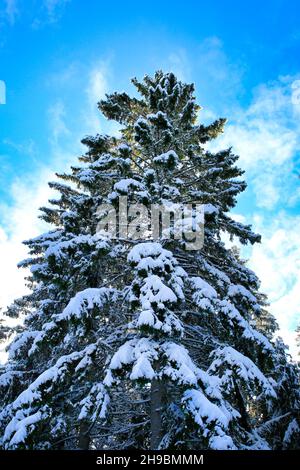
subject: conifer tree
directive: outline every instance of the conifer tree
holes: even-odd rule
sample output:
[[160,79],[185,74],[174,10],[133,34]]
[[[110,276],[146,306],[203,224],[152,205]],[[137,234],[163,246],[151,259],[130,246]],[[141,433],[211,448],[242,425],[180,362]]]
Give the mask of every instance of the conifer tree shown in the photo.
[[[132,80],[141,97],[133,99],[125,93],[113,93],[99,103],[99,108],[106,117],[117,121],[122,127],[120,138],[98,135],[83,139],[87,151],[69,174],[58,175],[60,180],[49,184],[60,193],[59,199],[51,199],[51,207],[42,208],[42,218],[53,226],[52,230],[26,242],[31,256],[19,265],[30,268],[29,285],[32,293],[15,302],[8,310],[7,315],[25,316],[23,331],[16,336],[9,349],[9,360],[0,379],[2,409],[0,417],[2,433],[1,444],[4,449],[112,448],[170,449],[265,449],[294,446],[297,436],[296,423],[288,424],[291,440],[282,436],[280,444],[262,427],[273,419],[279,409],[284,386],[290,387],[289,377],[282,383],[278,374],[278,363],[285,370],[290,370],[286,354],[272,340],[274,323],[258,320],[264,316],[265,299],[259,292],[259,282],[255,274],[222,242],[221,235],[225,232],[243,244],[260,242],[260,236],[252,232],[251,227],[234,221],[229,213],[236,203],[236,197],[247,186],[240,178],[243,172],[236,166],[237,157],[230,148],[212,154],[205,145],[224,131],[225,118],[206,126],[198,122],[199,106],[195,103],[194,86],[182,83],[171,73],[158,72],[152,77],[146,75],[142,81]],[[126,196],[128,205],[138,203],[149,209],[153,203],[172,207],[196,202],[203,205],[205,218],[203,247],[193,251],[187,249],[187,240],[173,236],[154,238],[152,233],[131,237],[122,232],[116,237],[108,237],[97,229],[108,213],[99,211],[100,204],[117,209],[120,196]],[[293,373],[293,387],[297,380],[296,368]],[[292,407],[299,409],[296,395]]]
[[299,350],[298,353],[300,356],[300,326],[299,324],[296,330],[296,343]]
[[268,439],[272,448],[281,450],[292,449],[292,450],[299,449],[300,439],[300,399],[299,376],[299,366],[288,356],[290,355],[286,352],[288,348],[281,338],[277,338],[274,345],[275,349],[275,370],[272,375],[272,380],[276,394],[276,399],[271,401],[268,405],[268,410],[262,413],[265,417],[269,416],[269,419],[266,418],[262,424],[257,428],[260,435]]

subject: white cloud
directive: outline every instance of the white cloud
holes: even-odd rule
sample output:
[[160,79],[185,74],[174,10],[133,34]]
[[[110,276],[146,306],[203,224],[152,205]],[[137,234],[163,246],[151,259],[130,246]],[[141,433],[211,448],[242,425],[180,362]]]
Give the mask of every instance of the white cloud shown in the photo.
[[[112,73],[110,63],[110,59],[106,58],[95,63],[90,67],[83,63],[76,61],[66,65],[63,69],[56,71],[48,76],[45,82],[46,86],[56,91],[57,95],[65,97],[66,105],[59,97],[49,111],[51,118],[50,126],[57,129],[58,135],[64,137],[69,134],[69,127],[73,133],[76,126],[76,134],[79,141],[86,134],[90,134],[99,133],[99,131],[116,134],[119,127],[115,122],[105,120],[98,108],[97,104],[101,99],[105,98],[105,94],[111,91],[111,87]],[[78,90],[80,90],[78,97],[78,108],[75,107],[73,98],[74,94],[78,94]],[[76,112],[76,120],[74,120],[74,114],[70,113],[71,109]]]
[[75,143],[73,151],[65,147],[53,146],[53,156],[52,163],[47,166],[39,166],[35,172],[31,174],[25,174],[20,178],[15,178],[9,190],[10,194],[10,204],[1,203],[0,208],[1,221],[0,226],[0,257],[1,261],[0,268],[0,307],[5,308],[16,298],[27,292],[24,280],[27,274],[26,270],[17,268],[17,264],[23,259],[27,257],[27,247],[22,244],[22,242],[48,230],[49,226],[45,222],[38,218],[39,212],[39,208],[48,204],[48,199],[56,194],[50,189],[47,183],[56,179],[55,172],[66,171],[74,160],[76,154],[79,150],[79,145]]
[[[253,226],[255,231],[262,234],[262,243],[254,245],[251,251],[249,264],[261,280],[261,288],[268,296],[270,303],[270,311],[275,315],[280,327],[280,333],[289,346],[294,357],[296,357],[295,330],[297,323],[300,323],[300,306],[299,302],[300,282],[300,246],[299,242],[300,224],[300,216],[289,215],[289,209],[296,206],[300,198],[300,181],[298,177],[295,158],[300,149],[300,107],[294,94],[297,90],[295,77],[281,77],[278,81],[260,86],[255,90],[252,102],[244,111],[238,108],[226,127],[224,135],[213,144],[214,149],[233,146],[233,151],[240,156],[238,164],[247,171],[245,175],[249,189],[255,194],[256,200],[252,208],[255,212],[253,218]],[[251,221],[247,216],[247,223]]]
[[107,63],[101,62],[98,66],[94,67],[89,73],[87,86],[85,91],[87,97],[89,110],[87,123],[91,129],[91,132],[99,132],[100,123],[100,119],[101,115],[97,107],[98,102],[105,97],[105,95],[108,91],[108,87],[107,78],[109,74]]
[[246,224],[247,223],[247,219],[245,215],[236,213],[231,213],[231,218],[236,221],[240,223]]
[[[250,191],[254,193],[256,199],[250,209],[254,210],[253,225],[255,231],[262,234],[262,243],[254,246],[250,251],[249,265],[256,272],[262,283],[261,288],[268,296],[270,303],[270,311],[275,315],[280,327],[280,334],[288,345],[293,356],[297,357],[294,329],[300,322],[300,304],[299,300],[300,284],[300,246],[299,242],[300,224],[300,217],[289,214],[291,207],[295,208],[300,199],[300,183],[297,167],[297,155],[300,149],[300,118],[299,81],[296,77],[280,77],[277,81],[260,86],[254,91],[253,100],[246,109],[236,108],[225,129],[225,133],[210,146],[214,150],[221,149],[232,146],[234,152],[240,156],[238,163],[246,172],[245,176]],[[251,223],[251,215],[246,213],[246,222]],[[239,214],[235,219],[243,222]],[[249,250],[245,250],[245,254],[248,259]]]
[[[46,183],[55,179],[55,172],[63,172],[69,170],[70,165],[74,163],[76,156],[81,153],[82,147],[80,143],[82,136],[67,126],[67,108],[62,100],[58,100],[48,109],[49,125],[49,138],[50,150],[52,157],[50,163],[46,166],[39,165],[34,173],[22,175],[22,179],[16,178],[8,190],[10,197],[10,204],[0,203],[0,257],[1,261],[0,268],[0,307],[5,307],[17,297],[23,295],[26,291],[24,279],[25,271],[17,269],[17,263],[27,256],[27,248],[21,242],[47,230],[46,224],[38,218],[38,211],[39,207],[46,205],[49,198],[53,196],[53,192]],[[99,114],[96,104],[104,95],[107,90],[107,70],[102,63],[98,68],[93,68],[87,75],[88,86],[86,90],[86,101],[83,100],[83,111],[80,117],[83,129],[87,127],[92,132],[101,132],[101,124],[95,113]],[[5,142],[19,152],[34,152],[34,156],[38,159],[39,155],[34,141],[30,140],[26,143]]]
[[[39,208],[48,204],[48,199],[55,196],[54,190],[50,189],[47,183],[56,179],[55,172],[61,172],[68,171],[70,164],[74,163],[75,155],[79,153],[80,149],[79,139],[74,139],[73,146],[62,146],[59,142],[58,138],[61,125],[57,127],[55,119],[50,140],[53,154],[51,163],[47,166],[39,166],[33,174],[23,174],[21,179],[16,177],[9,189],[10,197],[10,204],[0,204],[0,257],[1,261],[0,268],[0,306],[3,310],[17,298],[22,296],[28,292],[25,279],[28,274],[28,269],[18,269],[17,264],[22,260],[28,257],[27,248],[22,242],[46,231],[51,227],[43,221],[38,218]],[[6,345],[1,344],[0,349],[0,362],[5,362],[7,356],[4,350]],[[13,326],[16,320],[8,319],[7,324]],[[18,151],[22,151],[22,146],[18,146]]]
[[7,306],[14,298],[19,296],[26,292],[24,281],[24,270],[18,270],[16,266],[19,261],[26,257],[26,247],[22,245],[22,241],[36,235],[41,231],[44,224],[37,217],[39,207],[46,202],[49,194],[49,190],[47,186],[47,181],[51,173],[45,170],[38,174],[38,181],[34,178],[29,178],[21,181],[16,179],[11,189],[12,201],[10,205],[0,207],[2,219],[0,229],[0,257],[1,261],[0,276],[0,283],[1,287],[0,296],[0,305],[3,307]]
[[[189,50],[182,47],[178,47],[169,54],[162,62],[158,59],[154,65],[156,69],[161,67],[165,71],[172,70],[180,80],[187,82],[196,82],[196,94],[203,109],[200,118],[202,122],[215,118],[216,113],[222,112],[238,105],[238,96],[243,91],[242,78],[244,72],[244,68],[241,64],[233,63],[229,60],[224,50],[222,41],[216,36],[206,38],[197,45],[193,50],[193,55],[189,55]],[[209,106],[212,102],[216,105],[213,113]]]
[[15,142],[10,139],[5,139],[4,138],[3,143],[14,149],[19,153],[25,155],[27,155],[33,158],[37,155],[37,150],[36,145],[32,138],[25,141],[19,142]]
[[190,63],[187,56],[185,49],[181,48],[176,51],[177,52],[172,52],[169,56],[167,61],[166,70],[163,71],[172,71],[176,75],[179,80],[187,82],[191,81],[190,75],[191,77],[191,70]]
[[60,16],[65,5],[71,1],[72,0],[44,0],[44,5],[48,15],[49,22],[56,22]]
[[254,270],[261,280],[261,290],[267,294],[270,302],[270,311],[275,315],[280,327],[280,333],[290,347],[292,353],[296,358],[296,350],[294,329],[300,322],[300,304],[299,300],[300,286],[300,246],[299,242],[300,224],[300,216],[294,217],[288,215],[282,211],[276,218],[270,217],[256,216],[254,219],[254,229],[262,234],[262,243],[253,246],[249,262],[249,266]]
[[107,78],[107,66],[102,62],[99,67],[93,68],[89,75],[89,80],[88,87],[86,91],[89,100],[90,106],[95,106],[99,100],[105,97],[105,93],[108,91]]
[[72,1],[70,0],[42,0],[38,6],[39,7],[34,9],[32,21],[31,25],[33,29],[39,29],[47,25],[57,23],[61,18],[64,12],[66,5]]
[[69,64],[61,70],[49,75],[46,80],[46,84],[51,87],[56,89],[61,87],[64,86],[68,86],[69,83],[75,81],[79,72],[79,64],[76,62],[72,62]]
[[98,108],[97,104],[101,99],[105,98],[105,94],[110,91],[109,82],[111,78],[111,69],[108,61],[100,61],[97,65],[92,68],[88,75],[87,86],[85,90],[87,101],[87,109],[84,113],[83,119],[90,135],[98,133],[100,129],[111,135],[117,136],[119,133],[120,126],[117,122],[105,120]]
[[58,101],[49,108],[48,112],[49,120],[51,131],[51,138],[54,144],[57,144],[60,137],[65,137],[70,135],[70,131],[67,126],[65,120],[66,113],[64,104],[62,101]]
[[241,250],[241,257],[247,261],[247,266],[255,272],[261,282],[260,291],[267,294],[269,303],[268,309],[275,317],[279,325],[277,335],[282,337],[289,347],[291,355],[296,359],[299,352],[296,345],[296,338],[295,329],[300,323],[300,303],[299,299],[300,285],[300,246],[299,242],[300,224],[300,216],[291,216],[282,211],[276,217],[258,214],[253,217],[232,213],[230,217],[241,223],[251,223],[255,232],[262,234],[262,241],[250,247],[241,246],[237,240],[231,240],[228,234],[222,234],[222,239],[228,248],[239,246]]
[[[1,261],[0,270],[0,307],[4,309],[16,299],[29,292],[26,286],[25,278],[28,274],[27,269],[18,269],[17,264],[28,256],[27,249],[22,242],[47,230],[47,224],[38,218],[38,208],[45,204],[52,193],[46,182],[54,179],[54,173],[48,168],[44,168],[39,170],[36,174],[24,176],[21,180],[16,178],[10,189],[11,197],[11,203],[7,205],[2,204],[0,208],[1,217],[0,232],[0,257]],[[5,351],[6,343],[0,345],[0,363],[5,361],[7,357]],[[6,324],[13,326],[21,321],[13,319],[8,319]]]
[[[72,0],[41,0],[40,5],[36,5],[33,9],[34,16],[37,12],[37,16],[34,17],[32,25],[34,28],[38,28],[46,24],[53,23],[57,22],[61,17],[65,6]],[[17,18],[20,14],[23,6],[23,10],[25,5],[20,4],[19,0],[4,0],[4,7],[0,14],[2,18],[4,18],[6,22],[12,26],[15,24]],[[27,8],[27,12],[29,11]]]
[[291,198],[291,187],[296,185],[296,176],[294,172],[294,157],[300,149],[300,106],[292,96],[296,89],[292,87],[295,82],[292,77],[283,77],[276,82],[258,87],[255,91],[253,101],[247,109],[237,109],[233,118],[227,125],[224,135],[217,139],[213,145],[214,149],[232,146],[235,153],[240,155],[239,163],[246,172],[247,179],[256,196],[256,205],[261,208],[273,209],[278,205],[297,203],[297,197]]
[[198,63],[198,66],[202,71],[203,76],[208,84],[217,83],[222,85],[222,96],[229,94],[232,98],[233,93],[235,96],[241,87],[241,81],[243,70],[239,65],[231,63],[228,59],[223,47],[223,44],[220,38],[216,36],[212,36],[205,39],[199,46],[198,54],[196,54],[195,59]]
[[1,17],[2,16],[6,19],[9,24],[13,26],[15,23],[16,19],[19,14],[18,4],[17,0],[5,0],[4,3],[4,9],[1,13]]

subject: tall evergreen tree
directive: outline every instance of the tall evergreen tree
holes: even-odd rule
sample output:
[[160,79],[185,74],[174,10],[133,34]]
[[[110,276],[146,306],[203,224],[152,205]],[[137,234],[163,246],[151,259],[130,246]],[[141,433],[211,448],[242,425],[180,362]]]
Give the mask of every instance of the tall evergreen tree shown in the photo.
[[[282,408],[278,363],[287,370],[289,365],[286,355],[272,340],[274,325],[265,315],[265,298],[259,293],[259,282],[256,276],[221,240],[222,232],[235,237],[243,244],[259,242],[260,238],[249,226],[234,221],[229,214],[238,194],[246,188],[245,182],[239,179],[243,172],[236,166],[237,156],[229,149],[212,154],[205,145],[224,131],[225,118],[206,126],[197,122],[199,107],[195,101],[194,86],[182,83],[171,73],[164,74],[159,71],[153,77],[145,76],[142,82],[132,80],[141,98],[131,98],[125,93],[113,93],[99,103],[99,108],[108,119],[116,120],[122,127],[120,138],[99,135],[83,139],[87,151],[69,174],[58,175],[62,182],[51,182],[49,186],[59,191],[61,198],[50,200],[51,206],[42,208],[42,218],[54,226],[53,230],[26,242],[31,256],[20,264],[30,268],[29,284],[32,292],[8,308],[8,315],[25,315],[24,330],[16,336],[9,349],[9,360],[0,379],[2,410],[0,417],[3,449],[81,448],[265,449],[294,446],[297,438],[297,423],[288,424],[292,439],[278,443],[265,428]],[[97,211],[101,203],[117,208],[121,195],[127,196],[128,204],[141,203],[150,209],[151,204],[180,205],[196,202],[203,205],[205,214],[204,246],[196,251],[187,250],[187,240],[174,237],[154,239],[150,231],[147,239],[119,234],[119,238],[110,238],[96,230],[106,213]],[[292,379],[285,380],[285,388],[293,387],[298,380],[296,368]],[[294,396],[295,421],[299,402]]]
[[268,405],[268,410],[263,411],[263,415],[270,418],[264,420],[258,427],[259,434],[267,439],[273,449],[278,449],[282,450],[291,449],[299,449],[300,445],[300,399],[299,376],[299,367],[290,357],[287,361],[287,352],[288,347],[284,344],[281,338],[277,338],[274,345],[275,353],[275,360],[276,368],[272,375],[272,380],[276,394],[276,399],[271,401]]

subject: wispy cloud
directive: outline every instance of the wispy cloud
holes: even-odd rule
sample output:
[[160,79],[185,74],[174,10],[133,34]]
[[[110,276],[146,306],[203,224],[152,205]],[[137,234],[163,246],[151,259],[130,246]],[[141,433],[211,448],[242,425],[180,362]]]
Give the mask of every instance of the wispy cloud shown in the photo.
[[[96,104],[104,95],[107,90],[108,71],[103,67],[99,66],[88,71],[84,80],[87,84],[86,97],[83,101],[82,114],[77,115],[80,121],[75,130],[69,126],[68,111],[65,104],[62,100],[58,100],[48,109],[49,127],[49,146],[47,151],[51,153],[51,159],[48,165],[37,164],[35,172],[22,175],[22,179],[16,177],[8,190],[10,197],[10,203],[1,203],[0,208],[0,256],[1,260],[0,269],[0,307],[5,307],[15,299],[26,292],[25,282],[26,270],[17,270],[17,263],[26,257],[26,247],[22,245],[22,241],[47,230],[47,225],[38,218],[38,211],[39,207],[46,205],[49,198],[53,196],[53,191],[48,187],[47,182],[55,179],[55,172],[63,172],[68,170],[78,154],[83,150],[80,141],[82,133],[78,134],[78,127],[91,130],[91,132],[101,132],[101,122],[96,119],[97,108]],[[6,142],[20,152],[28,152],[29,148],[26,143],[17,144],[10,141]],[[42,157],[32,142],[30,147],[37,159]],[[64,86],[70,86],[69,80],[67,80]],[[61,76],[62,72],[57,75]]]
[[[207,38],[199,44],[199,48],[196,52],[194,59],[198,70],[201,71],[200,81],[206,88],[210,87],[218,95],[222,98],[222,103],[226,98],[234,101],[242,90],[242,79],[244,72],[244,67],[237,63],[230,61],[224,49],[223,41],[218,36],[213,36]],[[219,99],[217,95],[215,99]],[[204,92],[202,97],[205,97]]]
[[38,29],[48,24],[53,24],[60,20],[65,10],[66,5],[72,1],[70,0],[42,0],[38,2],[27,0],[6,0],[2,0],[3,5],[0,9],[0,19],[10,26],[14,26],[18,18],[25,18],[25,21],[29,21],[34,29]]
[[223,136],[215,142],[214,148],[233,146],[233,150],[240,155],[240,163],[247,172],[247,178],[256,196],[256,206],[267,209],[275,209],[277,205],[296,203],[295,199],[291,201],[291,187],[296,185],[297,177],[296,171],[297,165],[295,158],[300,149],[300,105],[293,98],[294,89],[292,87],[296,77],[284,77],[273,83],[258,87],[255,91],[253,100],[249,107],[243,110],[239,109],[230,121]]
[[4,0],[4,7],[1,12],[1,16],[11,25],[14,25],[19,13],[18,1],[16,0]]
[[88,78],[87,86],[85,91],[87,98],[89,111],[87,124],[91,127],[91,132],[96,132],[97,128],[99,132],[100,120],[100,114],[97,107],[99,100],[103,99],[108,91],[108,82],[107,84],[108,68],[106,63],[102,62],[97,66],[90,71]]
[[48,20],[51,22],[56,22],[60,17],[63,12],[63,10],[67,3],[70,3],[71,0],[44,0],[44,6],[48,16]]
[[300,250],[299,246],[300,218],[290,214],[291,208],[299,204],[300,198],[299,162],[298,153],[300,149],[300,102],[295,95],[298,91],[295,85],[298,77],[280,77],[277,81],[259,86],[254,90],[253,99],[249,106],[243,109],[237,108],[225,129],[225,133],[211,146],[215,149],[232,146],[234,152],[240,156],[239,165],[245,169],[249,189],[255,196],[256,200],[252,207],[252,213],[245,214],[247,223],[253,223],[255,231],[262,234],[262,242],[247,252],[250,267],[257,273],[262,283],[261,288],[268,296],[270,303],[270,310],[275,316],[280,326],[280,333],[290,348],[292,353],[296,358],[295,332],[296,325],[300,320],[299,292],[300,288]]
[[168,57],[166,63],[166,71],[171,71],[182,81],[190,82],[191,78],[191,65],[186,52],[185,48],[180,48],[177,50],[172,52]]
[[281,331],[280,332],[284,339],[290,346],[291,352],[296,356],[295,336],[294,331],[297,325],[300,321],[300,305],[299,301],[300,283],[300,246],[299,242],[300,224],[300,217],[290,216],[283,211],[276,218],[272,217],[255,216],[253,221],[255,229],[263,234],[262,243],[256,245],[252,248],[249,262],[250,266],[257,274],[260,278],[262,283],[261,287],[263,291],[267,293],[270,303],[269,309],[275,316],[279,323]]
[[85,121],[90,133],[99,133],[99,129],[112,135],[118,135],[120,126],[117,122],[109,121],[103,118],[103,117],[99,111],[97,104],[100,100],[104,98],[106,93],[110,92],[111,90],[109,83],[112,78],[112,72],[109,60],[104,60],[97,63],[91,70],[88,75],[87,85],[85,89],[87,99],[88,107],[87,113],[85,110]]
[[1,259],[0,276],[0,283],[1,287],[0,298],[0,304],[3,308],[14,299],[26,291],[24,280],[24,273],[16,267],[17,263],[26,256],[26,249],[22,244],[23,240],[35,235],[42,229],[42,224],[37,217],[38,208],[47,201],[48,191],[46,182],[51,172],[44,169],[37,174],[19,179],[15,179],[10,189],[11,203],[6,205],[3,204],[0,209],[1,214],[0,237],[0,255]]
[[37,155],[37,149],[36,144],[33,139],[29,139],[25,141],[19,142],[12,141],[11,139],[4,139],[3,142],[6,145],[17,151],[19,153],[23,155],[27,155],[33,158]]
[[230,61],[225,51],[222,40],[216,36],[211,36],[201,41],[193,50],[193,56],[188,48],[178,47],[171,52],[164,60],[157,59],[155,68],[161,67],[165,71],[173,71],[180,80],[191,82],[196,81],[196,92],[200,103],[204,108],[201,114],[201,120],[205,119],[209,119],[215,114],[208,108],[210,104],[215,103],[215,112],[224,112],[224,107],[227,112],[238,105],[238,101],[239,95],[243,93],[243,76],[245,72],[245,67],[241,64]]
[[64,103],[60,100],[55,103],[50,107],[48,111],[49,121],[51,133],[51,139],[52,143],[57,144],[60,137],[64,137],[69,136],[71,132],[67,126],[65,120],[66,113]]

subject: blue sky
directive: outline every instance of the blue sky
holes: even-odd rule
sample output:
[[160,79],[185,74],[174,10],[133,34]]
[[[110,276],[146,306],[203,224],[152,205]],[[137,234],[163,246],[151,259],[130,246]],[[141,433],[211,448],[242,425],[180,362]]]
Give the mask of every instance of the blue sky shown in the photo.
[[37,218],[37,208],[45,203],[50,195],[46,182],[53,177],[53,172],[66,169],[82,151],[80,140],[84,135],[99,132],[116,132],[116,126],[103,120],[96,109],[96,102],[107,92],[122,90],[134,93],[129,78],[153,73],[157,69],[172,70],[183,80],[195,82],[198,100],[203,107],[200,118],[207,123],[219,115],[229,118],[226,133],[214,144],[214,148],[232,145],[239,155],[248,185],[234,212],[237,219],[251,223],[263,236],[262,244],[244,252],[251,266],[261,278],[263,290],[269,295],[272,310],[280,324],[282,335],[295,351],[293,329],[299,321],[300,261],[299,235],[300,231],[300,182],[299,178],[300,120],[300,2],[274,0],[265,2],[215,1],[113,2],[66,0],[0,0],[0,79],[6,83],[6,105],[0,105],[0,254],[2,262],[0,269],[0,304],[4,305],[24,291],[23,273],[16,271],[16,262],[27,254],[20,241],[45,229]]

